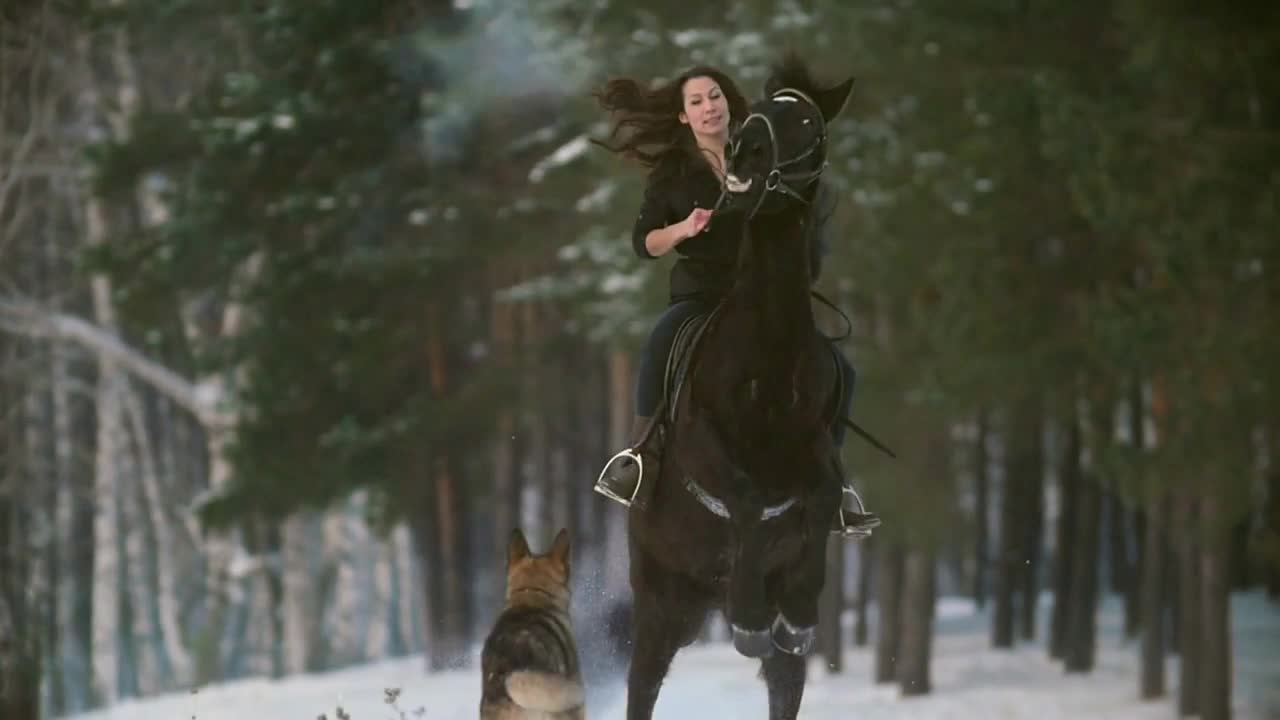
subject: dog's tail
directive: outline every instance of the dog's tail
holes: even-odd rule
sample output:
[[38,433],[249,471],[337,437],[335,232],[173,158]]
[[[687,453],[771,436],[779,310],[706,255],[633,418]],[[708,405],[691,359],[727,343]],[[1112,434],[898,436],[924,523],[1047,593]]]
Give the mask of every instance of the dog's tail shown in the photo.
[[530,671],[516,671],[509,674],[506,683],[506,688],[509,695],[516,704],[527,709],[550,713],[563,712],[582,706],[584,702],[584,689],[580,681],[550,673]]

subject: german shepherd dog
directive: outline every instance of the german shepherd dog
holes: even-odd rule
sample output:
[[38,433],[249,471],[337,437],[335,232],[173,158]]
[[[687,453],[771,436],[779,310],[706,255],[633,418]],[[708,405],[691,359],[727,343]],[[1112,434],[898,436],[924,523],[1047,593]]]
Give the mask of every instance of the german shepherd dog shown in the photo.
[[561,528],[548,552],[542,555],[532,554],[523,532],[518,528],[513,531],[507,550],[507,581],[505,605],[486,640],[482,652],[482,696],[480,708],[480,720],[584,720],[584,691],[581,677],[578,651],[570,623],[570,547],[567,530]]

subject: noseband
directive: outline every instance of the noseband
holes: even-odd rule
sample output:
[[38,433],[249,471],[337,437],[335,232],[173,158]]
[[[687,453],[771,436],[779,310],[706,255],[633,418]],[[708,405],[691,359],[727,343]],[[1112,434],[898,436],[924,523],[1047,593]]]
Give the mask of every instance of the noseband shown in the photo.
[[[819,110],[817,118],[819,132],[817,136],[799,155],[780,162],[777,159],[778,149],[776,132],[770,118],[765,113],[753,112],[743,122],[742,129],[753,121],[763,122],[769,137],[771,170],[765,177],[765,187],[748,217],[754,217],[769,193],[783,194],[804,204],[809,204],[800,191],[818,179],[828,165],[823,151],[823,161],[813,171],[785,171],[790,167],[825,149],[826,135],[825,122]],[[772,93],[771,100],[775,102],[805,102],[817,110],[817,104],[806,94],[793,88],[784,88]],[[737,153],[737,142],[731,147],[731,156]],[[739,182],[731,175],[725,180]]]

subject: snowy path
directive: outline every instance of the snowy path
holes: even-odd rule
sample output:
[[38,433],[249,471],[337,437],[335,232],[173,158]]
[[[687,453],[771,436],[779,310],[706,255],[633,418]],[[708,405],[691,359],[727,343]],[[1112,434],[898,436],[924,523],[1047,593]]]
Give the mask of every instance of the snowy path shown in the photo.
[[[901,699],[894,687],[872,685],[870,649],[848,649],[843,675],[829,675],[815,660],[800,717],[810,720],[843,720],[984,718],[991,720],[1119,719],[1132,720],[1176,718],[1172,698],[1144,704],[1137,700],[1137,646],[1121,642],[1117,603],[1108,601],[1101,619],[1098,666],[1091,676],[1067,676],[1047,658],[1041,642],[1009,652],[996,652],[987,647],[988,618],[966,602],[947,598],[941,603],[933,668],[934,694],[923,698]],[[372,664],[334,673],[289,678],[281,681],[247,680],[202,689],[198,693],[156,698],[77,717],[83,720],[314,720],[323,713],[331,720],[340,704],[353,720],[400,720],[384,700],[384,688],[403,688],[399,706],[410,719],[449,720],[476,719],[478,681],[475,670],[425,676],[420,656]],[[767,714],[763,684],[756,679],[757,664],[739,657],[728,647],[720,644],[686,649],[678,657],[658,703],[657,718],[761,718]],[[1235,717],[1239,720],[1280,719],[1280,607],[1268,604],[1259,594],[1237,595],[1233,601]],[[617,687],[595,690],[589,717],[613,720],[623,718],[622,694]],[[1171,691],[1176,693],[1176,658],[1168,664]]]

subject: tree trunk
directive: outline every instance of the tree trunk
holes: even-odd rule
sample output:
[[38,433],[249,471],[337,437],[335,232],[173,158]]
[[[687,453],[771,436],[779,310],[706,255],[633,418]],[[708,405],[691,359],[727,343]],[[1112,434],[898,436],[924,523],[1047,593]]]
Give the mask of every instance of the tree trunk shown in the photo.
[[587,392],[574,393],[572,427],[572,471],[568,491],[573,494],[579,542],[575,554],[586,576],[593,578],[593,585],[601,580],[607,559],[603,554],[603,539],[605,530],[598,502],[601,498],[591,491],[590,484],[607,456],[608,385],[604,372],[605,360],[599,349],[583,343],[579,367]]
[[280,607],[273,577],[274,573],[262,559],[276,555],[279,551],[274,536],[274,530],[266,519],[254,518],[246,523],[246,549],[255,560],[245,582],[247,597],[243,608],[244,628],[240,642],[243,649],[240,660],[245,672],[251,677],[270,677],[277,672],[281,664],[278,659],[283,634],[277,619]]
[[523,511],[520,524],[535,546],[539,537],[551,537],[552,511],[552,496],[550,472],[550,448],[546,404],[551,393],[547,392],[544,365],[538,359],[544,339],[543,331],[545,324],[536,301],[527,301],[522,304],[522,344],[526,362],[522,370],[525,386],[522,391],[523,409],[522,428],[527,440],[525,447],[526,455],[522,463],[524,490],[522,497]]
[[1081,431],[1073,411],[1065,425],[1065,440],[1059,474],[1061,506],[1057,529],[1053,581],[1053,605],[1050,630],[1049,649],[1050,657],[1060,660],[1066,657],[1067,637],[1070,614],[1070,603],[1074,566],[1073,562],[1078,521],[1078,503],[1080,476]]
[[[621,450],[629,444],[634,410],[634,382],[631,358],[624,349],[614,348],[609,353],[609,423],[610,455]],[[593,501],[605,505],[605,554],[610,560],[606,567],[605,588],[606,597],[620,598],[630,596],[629,585],[629,557],[626,508],[597,495]],[[598,467],[602,469],[607,457],[599,460]],[[586,480],[594,483],[595,476]]]
[[[1155,644],[1163,643],[1163,636],[1160,626],[1160,611],[1155,604],[1158,590],[1147,586],[1151,582],[1158,582],[1161,578],[1162,541],[1157,535],[1162,532],[1160,518],[1153,518],[1151,523],[1147,523],[1143,514],[1155,505],[1149,499],[1146,507],[1139,507],[1134,540],[1138,555],[1136,572],[1127,588],[1126,599],[1126,631],[1129,637],[1135,637],[1149,621],[1156,625],[1150,636]],[[1146,429],[1147,409],[1143,394],[1142,378],[1138,377],[1128,384],[1128,435],[1131,446],[1140,454],[1146,446]],[[1154,691],[1156,687],[1149,685],[1156,680],[1147,676],[1147,641],[1143,641],[1144,661],[1140,689],[1143,695],[1150,690]],[[1163,694],[1163,679],[1161,675],[1159,693]],[[1150,564],[1143,563],[1147,559],[1153,560]],[[1152,538],[1157,537],[1154,545]]]
[[1097,629],[1096,612],[1098,589],[1098,566],[1100,521],[1103,491],[1095,470],[1090,470],[1079,478],[1076,526],[1073,541],[1071,577],[1064,666],[1068,673],[1090,672],[1094,667]]
[[901,644],[903,583],[905,555],[901,544],[881,544],[876,554],[878,559],[877,580],[877,598],[878,620],[874,678],[876,683],[894,682],[897,677],[896,667]]
[[1146,515],[1140,508],[1136,508],[1130,513],[1132,533],[1132,545],[1135,554],[1132,566],[1132,574],[1126,581],[1124,603],[1125,619],[1124,630],[1127,638],[1137,638],[1140,632],[1143,620],[1141,610],[1141,579],[1145,573],[1146,548],[1144,547],[1146,535]]
[[425,451],[416,451],[415,471],[411,475],[410,482],[417,483],[408,491],[406,500],[414,510],[407,515],[414,548],[418,558],[419,571],[417,575],[421,583],[423,645],[428,672],[436,672],[450,668],[448,648],[442,638],[440,607],[443,601],[443,582],[439,575],[442,559],[437,503],[438,499],[433,490],[433,485],[438,479],[431,471],[430,459]]
[[[95,519],[94,463],[88,459],[80,459],[72,476],[69,501],[71,520],[68,527],[68,558],[67,581],[64,591],[67,602],[66,648],[62,655],[62,662],[68,711],[87,711],[94,703],[92,654],[93,612],[93,580],[96,554],[92,543],[74,540],[93,536]],[[76,426],[77,446],[91,448],[95,432],[92,421],[96,413],[91,402],[80,402]]]
[[1164,562],[1166,554],[1164,545],[1166,504],[1163,497],[1148,504],[1147,514],[1143,573],[1142,578],[1142,658],[1140,678],[1140,696],[1144,699],[1153,699],[1163,697],[1165,693],[1165,591]]
[[158,692],[164,684],[160,674],[164,662],[161,644],[152,640],[159,635],[152,618],[159,613],[155,608],[155,588],[152,582],[154,552],[144,510],[142,494],[137,482],[139,475],[136,452],[129,452],[126,456],[121,475],[124,495],[119,499],[122,541],[124,551],[122,576],[124,584],[125,645],[127,649],[127,696],[142,697]]
[[311,549],[316,547],[315,514],[309,511],[297,511],[281,523],[281,549],[282,559],[281,602],[284,673],[292,675],[318,669],[315,665],[317,621],[317,590],[313,582],[314,574]]
[[1200,687],[1199,708],[1201,720],[1230,720],[1232,705],[1232,652],[1229,595],[1229,581],[1228,534],[1220,498],[1213,491],[1205,493],[1201,506],[1202,545],[1200,555],[1201,561],[1200,630]]
[[[40,691],[42,669],[40,665],[39,643],[30,620],[35,614],[35,608],[29,607],[27,568],[21,555],[22,541],[29,529],[23,527],[24,503],[16,482],[16,475],[0,476],[0,637],[5,639],[0,644],[0,714],[7,720],[41,720]],[[0,452],[4,452],[4,441],[0,439]]]
[[1176,524],[1178,575],[1178,591],[1179,596],[1177,622],[1180,628],[1179,696],[1178,700],[1179,716],[1189,717],[1199,714],[1200,666],[1201,662],[1200,641],[1200,595],[1201,591],[1200,568],[1200,550],[1196,538],[1196,503],[1192,492],[1184,492],[1178,496]]
[[[516,412],[509,401],[497,410],[493,459],[493,499],[494,523],[491,538],[494,550],[493,557],[502,557],[501,549],[505,548],[513,528],[519,524],[519,508],[518,497],[514,495],[516,467]],[[514,301],[493,301],[490,307],[490,334],[493,342],[494,362],[498,369],[507,373],[515,373],[515,347],[516,337]],[[499,275],[495,284],[502,286],[507,278]]]
[[994,605],[992,632],[992,648],[1013,648],[1015,636],[1015,594],[1021,574],[1020,567],[1024,561],[1022,542],[1026,536],[1021,513],[1027,503],[1024,499],[1026,475],[1020,468],[1024,446],[1025,426],[1020,426],[1027,418],[1019,412],[1008,419],[1004,436],[1004,466],[999,537],[999,550],[994,567],[993,589]]
[[1027,456],[1020,469],[1027,475],[1023,485],[1024,490],[1025,508],[1022,520],[1024,530],[1024,560],[1019,567],[1021,578],[1021,637],[1027,641],[1035,641],[1039,602],[1040,574],[1044,545],[1044,472],[1043,419],[1041,411],[1037,405],[1033,417],[1033,421],[1027,428]]
[[356,575],[354,552],[356,539],[352,530],[352,509],[349,502],[340,502],[326,511],[323,517],[323,556],[324,574],[330,581],[325,596],[331,600],[323,612],[326,644],[325,668],[345,667],[360,660],[360,645],[358,625],[358,599],[355,593]]
[[[1267,487],[1267,499],[1264,509],[1263,531],[1268,534],[1273,547],[1280,547],[1280,424],[1273,424],[1270,434],[1270,451],[1272,459],[1268,474]],[[1280,554],[1273,552],[1270,560],[1264,568],[1266,594],[1271,600],[1280,602]]]
[[870,603],[870,595],[872,588],[873,565],[877,554],[874,549],[878,543],[865,541],[859,546],[857,589],[857,595],[855,601],[854,645],[858,647],[864,647],[868,644],[869,634],[868,609]]
[[[548,548],[558,529],[565,528],[569,530],[571,538],[576,540],[578,536],[573,521],[577,493],[570,491],[570,452],[567,445],[572,429],[572,403],[562,372],[553,372],[543,380],[544,405],[549,411],[547,424],[551,432],[546,472],[549,510],[546,529],[542,542]],[[572,371],[572,361],[564,361],[562,368],[567,369],[573,377],[580,381],[582,376]],[[577,553],[576,542],[571,542],[571,552]]]
[[903,565],[900,650],[896,669],[903,696],[914,696],[927,694],[931,691],[930,662],[935,600],[935,559],[933,551],[922,549],[911,549],[906,553]]
[[[29,607],[28,540],[31,530],[26,527],[27,510],[24,489],[29,486],[21,482],[19,437],[10,424],[20,425],[21,419],[13,412],[0,413],[0,716],[17,720],[41,720],[40,681],[41,675],[39,643],[32,618],[34,608]],[[10,409],[19,402],[6,382],[11,370],[11,346],[0,340],[0,408]]]
[[465,530],[462,497],[463,490],[459,485],[454,463],[447,452],[436,458],[434,478],[437,495],[435,503],[435,520],[437,533],[434,542],[440,549],[431,575],[437,587],[434,597],[437,603],[433,609],[432,650],[433,668],[439,670],[448,668],[455,669],[468,666],[467,639],[467,598],[463,534]]
[[402,654],[420,653],[424,646],[422,640],[423,635],[425,602],[422,598],[422,583],[419,579],[419,574],[414,552],[412,531],[408,524],[402,523],[393,532],[394,544],[396,552],[397,622],[398,635],[397,646]]
[[1105,501],[1106,505],[1109,559],[1108,566],[1110,592],[1117,594],[1126,595],[1132,571],[1127,543],[1129,514],[1121,499],[1113,488],[1108,488],[1105,493]]
[[[426,539],[433,547],[428,564],[432,596],[430,662],[434,670],[466,667],[468,663],[469,577],[465,571],[469,567],[467,531],[469,527],[465,489],[453,446],[446,444],[437,449],[431,463],[431,476],[435,497],[432,503],[434,536]],[[455,389],[454,368],[445,343],[448,326],[437,307],[428,308],[428,369],[432,389],[437,397],[446,397]]]
[[[1096,650],[1097,622],[1096,612],[1099,592],[1098,573],[1100,525],[1106,486],[1096,460],[1107,452],[1113,433],[1112,406],[1105,394],[1100,398],[1094,397],[1090,402],[1089,424],[1090,462],[1088,468],[1082,468],[1077,505],[1077,531],[1074,543],[1067,653],[1064,665],[1068,673],[1090,672],[1094,668]],[[1114,501],[1111,506],[1113,511],[1120,509]],[[1112,512],[1113,520],[1119,513]]]
[[192,679],[192,660],[186,645],[180,610],[179,589],[178,537],[166,508],[173,502],[167,501],[161,485],[156,453],[152,443],[141,398],[135,388],[129,387],[124,397],[129,424],[140,461],[138,465],[146,514],[154,537],[154,558],[156,582],[155,594],[156,614],[159,620],[158,630],[165,653],[165,659],[172,672],[172,683],[178,687],[186,687]]
[[[121,573],[119,511],[117,503],[122,494],[122,483],[119,476],[120,459],[124,451],[122,390],[123,378],[116,364],[107,358],[99,358],[98,373],[95,461],[94,565],[92,593],[92,649],[95,688],[98,699],[105,704],[114,704],[120,696],[121,654]],[[104,276],[97,276],[91,281],[96,320],[101,327],[114,330],[115,324],[110,281]],[[88,240],[95,245],[105,242],[106,232],[104,210],[96,200],[90,202],[88,210]]]
[[989,420],[987,411],[983,409],[978,415],[974,465],[975,481],[974,556],[973,596],[978,610],[985,609],[987,595],[987,572],[989,561],[989,507],[990,461],[988,451]]
[[[228,635],[227,626],[229,618],[243,611],[246,593],[243,580],[232,576],[231,567],[236,555],[243,552],[239,531],[208,530],[203,533],[203,552],[206,567],[205,580],[208,620],[203,631],[203,652],[196,669],[196,683],[203,683],[223,677],[230,658],[225,655],[224,642]],[[210,422],[208,418],[202,418],[205,431],[205,450],[208,461],[208,489],[210,498],[230,487],[234,471],[227,451],[233,444],[238,417],[233,413],[231,417]],[[230,343],[246,329],[246,308],[238,301],[231,301],[223,309],[219,337]],[[242,267],[237,269],[231,292],[232,298],[241,296],[260,274],[264,258],[260,253],[249,258]],[[224,374],[216,373],[201,380],[199,386],[207,397],[216,398],[213,408],[229,403],[233,387]],[[233,375],[238,378],[245,368],[236,368]],[[185,323],[189,328],[195,324],[187,317]]]
[[79,589],[83,577],[77,574],[76,555],[84,552],[73,539],[84,536],[76,532],[76,505],[84,501],[77,497],[77,482],[83,475],[77,451],[81,447],[75,434],[75,410],[70,391],[72,372],[65,348],[56,344],[52,347],[53,423],[57,464],[54,505],[52,514],[56,535],[56,560],[51,565],[50,589],[53,601],[50,610],[50,623],[54,626],[47,649],[51,704],[48,712],[57,717],[84,709],[83,699],[86,689],[76,668],[82,667],[85,659],[84,649],[76,640],[75,608],[83,594]]
[[366,602],[370,610],[363,652],[364,658],[371,661],[391,656],[393,643],[391,636],[391,631],[395,621],[392,615],[392,603],[394,564],[394,546],[388,539],[369,537],[370,551],[373,555],[371,572],[372,578],[372,591]]
[[842,619],[845,602],[844,591],[845,541],[841,538],[830,536],[827,543],[825,583],[819,601],[820,614],[819,629],[819,651],[825,659],[828,671],[834,675],[843,671],[843,636]]
[[[40,345],[30,345],[26,368],[7,368],[0,356],[0,378],[17,377],[22,399],[21,406],[6,404],[0,392],[0,412],[10,416],[15,428],[23,428],[22,453],[6,457],[0,449],[0,495],[11,494],[9,506],[23,509],[23,522],[38,531],[34,534],[20,531],[12,536],[0,535],[0,553],[12,553],[18,577],[25,576],[28,581],[15,584],[27,596],[13,601],[27,605],[29,617],[39,620],[24,631],[15,633],[0,620],[0,645],[18,634],[30,639],[33,647],[38,649],[34,666],[48,669],[43,683],[48,690],[40,703],[50,709],[57,705],[57,645],[59,634],[57,611],[60,598],[56,592],[61,548],[56,528],[61,479],[59,458],[55,448],[54,371],[50,348]],[[54,295],[57,291],[50,283],[48,267],[33,255],[27,263],[25,278],[40,297]],[[17,562],[19,553],[27,557]],[[39,533],[42,526],[50,529]],[[0,657],[0,666],[7,660]]]
[[1168,529],[1164,546],[1163,597],[1165,601],[1165,621],[1167,633],[1165,646],[1166,656],[1176,656],[1180,654],[1181,638],[1180,609],[1181,597],[1179,591],[1179,574],[1177,538],[1179,523],[1177,516],[1180,511],[1180,502],[1172,495],[1167,501],[1165,520]]

